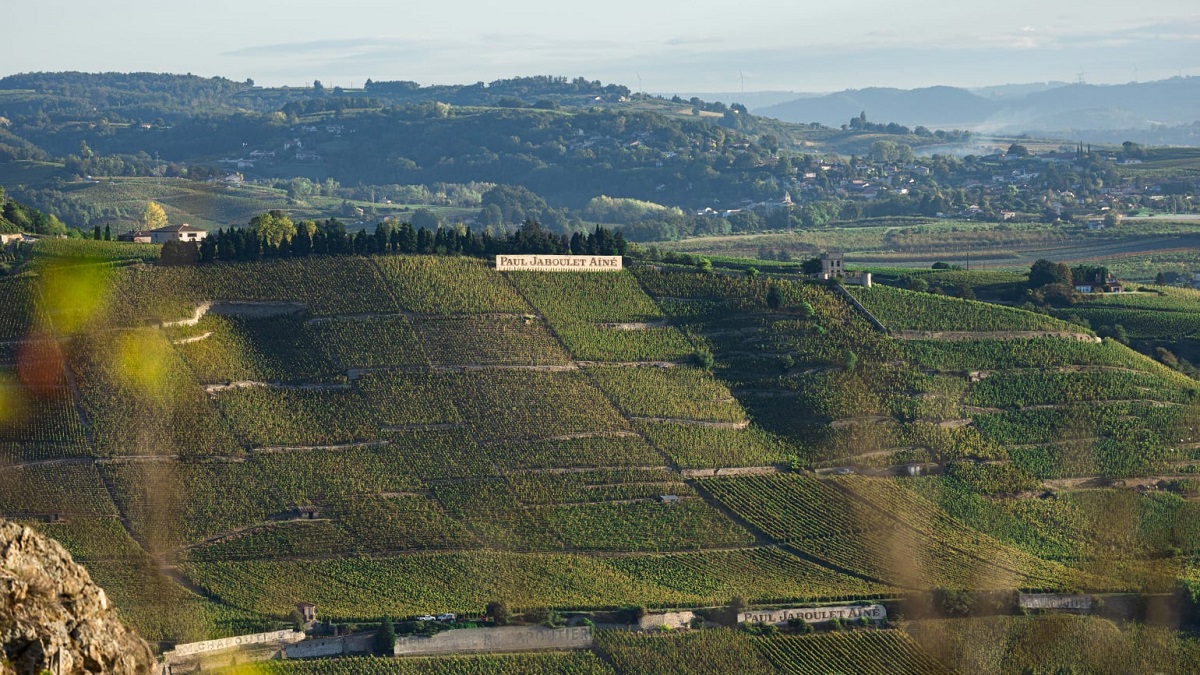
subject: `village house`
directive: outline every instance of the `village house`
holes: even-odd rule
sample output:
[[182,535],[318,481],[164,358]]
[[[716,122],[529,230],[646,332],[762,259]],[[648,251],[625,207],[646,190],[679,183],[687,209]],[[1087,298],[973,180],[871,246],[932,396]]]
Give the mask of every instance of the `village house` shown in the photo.
[[1080,293],[1120,293],[1124,292],[1124,284],[1114,275],[1110,274],[1102,277],[1102,273],[1098,273],[1094,278],[1083,278],[1075,281],[1074,286],[1075,290]]
[[151,243],[151,236],[149,231],[143,230],[135,230],[128,232],[117,234],[117,240],[122,242],[143,243]]
[[180,225],[171,225],[153,230],[149,231],[150,243],[165,243],[169,241],[192,242],[198,242],[206,237],[208,233],[207,231],[193,227],[185,223]]

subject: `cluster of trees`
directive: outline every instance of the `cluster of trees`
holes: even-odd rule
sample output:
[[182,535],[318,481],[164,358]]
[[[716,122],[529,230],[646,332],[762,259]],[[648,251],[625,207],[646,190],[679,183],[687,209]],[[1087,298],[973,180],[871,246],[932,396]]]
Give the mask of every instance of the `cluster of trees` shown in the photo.
[[337,218],[319,222],[307,221],[294,222],[280,210],[257,215],[246,228],[221,229],[202,240],[198,247],[193,243],[164,248],[163,261],[168,264],[186,264],[192,261],[207,262],[326,255],[433,254],[489,257],[499,254],[539,253],[560,254],[625,255],[629,247],[622,234],[599,226],[587,234],[577,232],[570,236],[554,233],[530,220],[514,231],[495,236],[488,231],[476,234],[469,228],[418,228],[409,223],[394,224],[386,221],[378,224],[372,234],[365,229],[351,234]]
[[947,131],[940,130],[932,131],[923,126],[918,126],[914,129],[895,123],[882,124],[869,122],[866,114],[863,110],[859,115],[851,119],[848,124],[843,126],[843,130],[850,130],[873,133],[883,133],[891,135],[911,135],[926,138],[935,138],[940,141],[959,142],[964,142],[970,139],[970,132],[957,130]]
[[15,233],[19,232],[48,235],[67,235],[67,228],[55,215],[43,212],[37,209],[7,197],[3,188],[0,186],[0,233]]
[[[1031,266],[1028,282],[1028,299],[1036,304],[1063,307],[1072,305],[1079,301],[1080,293],[1074,289],[1076,285],[1100,286],[1106,283],[1111,275],[1107,267],[1083,264],[1072,267],[1064,263],[1040,259]],[[1113,335],[1123,342],[1127,342],[1122,331],[1120,336]]]
[[[496,186],[492,183],[473,182],[461,183],[448,183],[439,182],[428,185],[410,184],[359,185],[354,187],[343,187],[339,185],[335,194],[344,198],[379,203],[389,200],[397,204],[412,204],[475,208],[481,208],[483,194]],[[327,189],[332,179],[326,178],[322,192],[332,195]]]
[[347,110],[379,108],[383,105],[379,99],[368,97],[349,97],[341,96],[334,98],[320,98],[288,102],[279,110],[289,118],[295,118],[306,115],[332,111],[338,116]]
[[1028,283],[1030,289],[1035,290],[1054,285],[1073,287],[1077,284],[1097,285],[1106,283],[1111,275],[1108,267],[1082,264],[1072,267],[1064,263],[1040,259],[1031,265]]
[[598,96],[609,98],[628,97],[631,91],[623,85],[605,85],[598,81],[590,81],[581,77],[571,79],[555,76],[531,76],[497,80],[490,83],[479,82],[469,85],[439,85],[423,87],[415,81],[375,81],[368,79],[363,88],[371,95],[390,98],[394,100],[432,100],[443,101],[456,105],[485,105],[497,103],[504,99],[523,101],[576,101],[581,103]]

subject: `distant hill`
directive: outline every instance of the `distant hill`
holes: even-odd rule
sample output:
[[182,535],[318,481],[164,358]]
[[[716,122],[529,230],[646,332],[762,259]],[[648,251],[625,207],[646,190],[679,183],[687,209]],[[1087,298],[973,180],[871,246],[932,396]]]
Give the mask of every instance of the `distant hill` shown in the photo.
[[45,110],[49,101],[55,104],[49,108],[56,114],[86,112],[87,108],[98,107],[130,117],[171,119],[203,113],[223,113],[251,110],[262,112],[276,110],[291,102],[327,99],[368,99],[357,104],[343,102],[342,107],[356,108],[438,101],[455,105],[528,105],[541,101],[567,105],[584,105],[601,99],[613,101],[629,95],[631,91],[623,85],[605,84],[580,77],[540,76],[522,77],[463,85],[423,85],[412,81],[367,81],[362,89],[325,87],[316,80],[311,87],[257,87],[252,80],[237,82],[222,77],[202,78],[197,76],[156,73],[123,73],[40,72],[19,74],[0,78],[0,98],[9,114],[23,114]]
[[815,98],[802,98],[755,109],[754,113],[793,122],[819,122],[830,125],[840,125],[864,110],[870,120],[940,127],[955,126],[977,130],[1011,133],[1032,132],[1048,133],[1085,129],[1101,131],[1119,129],[1142,129],[1154,126],[1187,124],[1200,119],[1200,77],[1178,77],[1155,82],[1114,85],[1073,84],[1048,88],[1030,85],[1026,93],[1023,86],[1001,87],[972,91],[950,87],[933,87],[909,90],[882,88],[850,90]]
[[1067,85],[1067,82],[1059,81],[997,85],[979,87],[971,87],[967,90],[979,96],[990,99],[1014,99],[1021,98],[1033,93],[1045,91]]
[[740,103],[752,110],[799,99],[815,98],[823,96],[823,93],[811,93],[788,91],[749,91],[745,92],[663,92],[657,95],[667,98],[674,96],[687,100],[695,97],[705,101],[720,101],[728,103]]
[[757,109],[756,114],[802,123],[819,122],[837,127],[864,110],[870,120],[939,127],[956,126],[969,126],[989,117],[997,107],[994,103],[965,90],[951,87],[931,87],[911,90],[888,88],[872,88],[839,92],[816,98],[805,98]]

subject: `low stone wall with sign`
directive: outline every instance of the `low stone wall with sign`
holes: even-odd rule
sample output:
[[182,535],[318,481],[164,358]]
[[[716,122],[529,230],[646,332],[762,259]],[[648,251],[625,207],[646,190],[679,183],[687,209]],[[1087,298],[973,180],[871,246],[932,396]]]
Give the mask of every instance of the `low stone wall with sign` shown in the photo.
[[370,653],[373,648],[374,632],[365,632],[346,636],[310,639],[286,646],[283,651],[287,658],[311,658]]
[[246,635],[194,643],[177,645],[174,650],[165,653],[164,658],[168,659],[185,657],[248,646],[257,646],[269,644],[289,644],[304,640],[305,633],[294,631],[290,629],[265,633]]
[[801,619],[810,624],[818,624],[837,620],[848,621],[857,620],[863,617],[873,621],[881,621],[887,618],[886,608],[881,604],[861,606],[839,606],[794,608],[743,612],[737,616],[739,623],[786,624],[789,619]]
[[1090,612],[1093,607],[1093,597],[1089,595],[1063,594],[1027,594],[1021,593],[1018,599],[1019,606],[1024,609],[1051,610],[1058,610],[1082,612]]
[[620,271],[623,266],[623,258],[619,256],[577,255],[553,255],[532,254],[528,255],[496,255],[495,266],[498,271],[563,271],[574,272],[597,271]]
[[453,653],[585,649],[592,645],[593,637],[591,627],[550,628],[535,626],[531,627],[508,627],[459,629],[442,632],[428,637],[405,637],[397,639],[394,654],[400,656],[449,654]]
[[695,614],[690,611],[683,611],[681,612],[671,612],[645,615],[639,621],[639,628],[642,630],[652,630],[666,626],[671,629],[676,629],[690,627],[691,621],[695,618]]

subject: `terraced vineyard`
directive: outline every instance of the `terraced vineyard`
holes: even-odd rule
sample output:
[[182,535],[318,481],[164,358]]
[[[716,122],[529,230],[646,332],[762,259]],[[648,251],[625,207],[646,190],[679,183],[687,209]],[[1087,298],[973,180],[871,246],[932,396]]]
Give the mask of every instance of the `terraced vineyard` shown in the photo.
[[1031,312],[1011,308],[992,306],[977,302],[880,286],[869,288],[852,286],[847,289],[874,315],[890,329],[900,331],[994,332],[1041,331],[1086,332],[1068,323]]
[[655,417],[699,421],[738,423],[745,419],[745,412],[725,387],[707,372],[691,368],[638,368],[602,366],[588,369],[587,373],[624,413],[631,416],[651,418]]
[[550,326],[576,359],[602,361],[670,361],[683,358],[692,353],[693,349],[684,335],[664,322],[663,314],[650,298],[641,291],[635,278],[628,273],[600,274],[566,274],[548,275],[529,272],[509,273],[508,277],[548,321]]
[[1017,551],[944,515],[935,505],[887,480],[849,477],[831,481],[790,476],[707,479],[700,484],[738,514],[776,540],[830,565],[890,584],[923,588],[1001,588],[1011,583],[1024,588],[1052,588],[1080,583],[1089,584],[1106,583]]
[[614,607],[634,597],[650,606],[712,605],[724,603],[729,592],[761,600],[808,601],[877,596],[890,592],[888,587],[843,576],[774,548],[611,557],[564,553],[522,553],[487,551],[413,554],[380,558],[329,560],[186,562],[181,567],[190,577],[224,603],[269,615],[287,614],[298,592],[324,607],[328,616],[339,619],[419,614],[431,607],[462,613],[477,613],[494,597],[504,597],[513,607]]
[[0,340],[14,340],[23,338],[33,326],[36,307],[34,300],[37,288],[33,279],[28,277],[9,279],[0,279]]
[[383,659],[368,657],[353,657],[342,659],[271,661],[215,670],[220,675],[496,675],[614,675],[614,670],[590,652],[575,653],[509,654],[423,658]]
[[756,637],[729,630],[706,630],[676,635],[643,635],[616,631],[600,632],[596,648],[622,673],[644,673],[648,674],[686,672],[719,674],[736,672],[768,675],[776,673],[819,674],[849,672],[895,672],[919,674],[947,674],[954,672],[940,663],[903,632],[890,630],[839,632],[801,636]]
[[381,272],[404,309],[424,314],[492,314],[505,313],[521,315],[530,313],[530,308],[513,287],[489,269],[483,261],[469,258],[440,258],[417,256],[392,256],[377,260]]
[[[1176,495],[1138,496],[1088,481],[1143,480],[1185,493],[1200,457],[1200,401],[1195,381],[1118,343],[1053,336],[1087,331],[1041,314],[885,288],[851,289],[893,332],[880,331],[837,291],[796,277],[707,274],[668,266],[602,274],[496,273],[483,260],[431,256],[313,257],[187,267],[41,268],[38,275],[0,281],[0,515],[29,522],[60,538],[112,591],[125,617],[148,635],[170,642],[281,627],[299,598],[317,603],[324,618],[351,623],[445,611],[473,614],[502,599],[516,610],[717,607],[739,596],[754,604],[863,600],[932,589],[1143,591],[1192,580],[1185,558],[1198,550],[1191,503]],[[394,668],[593,672],[672,670],[673,659],[701,653],[751,672],[810,672],[814,661],[849,669],[943,670],[903,634],[889,629],[772,637],[708,630],[686,636],[602,634],[596,654],[405,661]],[[384,666],[346,660],[363,673]],[[271,665],[283,673],[317,666]]]
[[786,637],[775,639],[761,639],[758,646],[783,673],[800,673],[816,675],[829,672],[830,668],[858,672],[895,672],[948,675],[952,671],[902,633],[894,631],[857,631],[815,636]]
[[[337,379],[336,360],[325,356],[336,356],[336,349],[347,337],[335,341],[320,333],[312,330],[297,316],[251,320],[207,314],[195,326],[173,327],[167,333],[197,378],[204,383],[228,383],[242,381],[285,382],[313,382]],[[315,340],[328,348],[319,351],[311,348]]]
[[960,672],[1018,673],[1031,672],[1052,672],[1073,669],[1099,673],[1166,672],[1192,672],[1200,662],[1200,641],[1164,628],[1136,626],[1123,630],[1110,621],[1093,617],[1049,616],[1045,617],[999,617],[953,621],[946,620],[914,622],[906,631],[918,642],[944,662],[954,664]]

